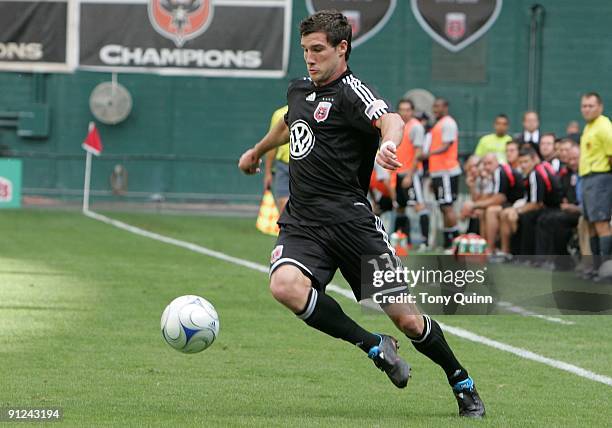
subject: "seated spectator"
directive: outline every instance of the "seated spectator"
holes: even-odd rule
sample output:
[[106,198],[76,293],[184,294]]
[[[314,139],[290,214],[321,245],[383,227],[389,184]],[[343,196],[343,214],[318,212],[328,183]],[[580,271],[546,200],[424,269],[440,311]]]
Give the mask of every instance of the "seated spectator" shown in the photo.
[[508,117],[504,114],[500,114],[495,118],[494,125],[494,133],[489,134],[481,137],[474,153],[477,156],[481,158],[488,153],[492,153],[496,154],[500,162],[506,162],[506,144],[513,139],[508,135],[509,121]]
[[540,159],[549,163],[552,167],[556,174],[558,173],[561,167],[561,163],[557,156],[555,149],[555,135],[552,133],[546,133],[541,136],[539,147],[539,151]]
[[462,215],[466,217],[476,214],[479,218],[480,222],[480,229],[478,233],[486,239],[490,251],[495,252],[499,228],[500,214],[503,208],[511,206],[518,200],[522,198],[524,193],[521,173],[516,170],[511,168],[508,164],[500,164],[495,154],[487,154],[482,160],[483,170],[492,177],[492,182],[493,186],[491,192],[465,204],[462,210]]
[[[464,169],[466,176],[465,181],[472,201],[478,200],[482,195],[482,190],[479,183],[480,175],[479,167],[480,159],[477,155],[471,155],[464,164]],[[466,233],[478,233],[479,228],[478,224],[478,220],[476,216],[463,215],[463,207],[461,213],[461,219],[464,220],[469,217],[468,232]]]
[[524,176],[525,204],[518,206],[514,206],[503,209],[500,215],[501,250],[508,255],[511,251],[511,239],[516,233],[515,250],[512,254],[529,255],[535,254],[535,229],[539,216],[548,208],[555,208],[559,206],[561,189],[559,180],[548,163],[540,161],[536,152],[531,147],[527,146],[520,149],[520,163]]
[[564,138],[560,141],[558,153],[558,157],[562,165],[568,165],[569,154],[572,147],[579,147],[579,144],[575,143],[572,139]]
[[506,162],[514,169],[520,171],[519,158],[519,145],[517,141],[513,140],[506,143]]
[[547,211],[538,218],[536,232],[536,253],[544,255],[567,255],[567,245],[575,230],[581,214],[581,210],[577,199],[576,186],[578,178],[578,169],[580,154],[580,148],[574,145],[570,150],[567,167],[562,170],[561,177],[561,184],[563,191],[563,198],[559,209],[552,209]]

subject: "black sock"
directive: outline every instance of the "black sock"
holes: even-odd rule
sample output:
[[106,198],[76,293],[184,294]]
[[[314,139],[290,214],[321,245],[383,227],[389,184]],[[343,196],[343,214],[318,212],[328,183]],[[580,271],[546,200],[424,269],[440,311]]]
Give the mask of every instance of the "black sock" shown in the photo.
[[399,212],[396,216],[395,223],[394,232],[401,231],[403,232],[406,229],[406,225],[408,221],[408,217],[404,214]]
[[444,248],[450,248],[452,245],[453,240],[459,235],[457,228],[457,226],[452,226],[454,227],[445,228],[444,231]]
[[422,212],[420,213],[419,214],[419,220],[421,232],[424,242],[427,246],[429,239],[429,213],[427,212]]
[[399,213],[396,215],[394,231],[400,231],[404,233],[407,237],[407,242],[409,243],[411,242],[410,235],[410,221],[408,217],[404,214],[403,213]]
[[600,253],[603,258],[605,258],[608,256],[612,255],[612,235],[607,235],[609,236],[605,236],[599,237],[599,245]]
[[319,292],[312,287],[304,310],[296,315],[308,325],[316,329],[333,337],[341,339],[357,346],[367,353],[371,348],[380,344],[380,336],[376,335],[365,330],[361,327],[344,313],[339,305],[335,300],[323,293]]
[[449,346],[438,323],[427,315],[423,315],[425,325],[422,335],[416,338],[410,338],[415,348],[441,367],[444,371],[451,386],[468,378],[468,372],[457,360]]
[[591,236],[593,237],[590,237],[590,246],[592,254],[593,262],[593,267],[594,271],[597,271],[601,265],[600,248],[599,243],[600,245],[599,237],[595,236]]

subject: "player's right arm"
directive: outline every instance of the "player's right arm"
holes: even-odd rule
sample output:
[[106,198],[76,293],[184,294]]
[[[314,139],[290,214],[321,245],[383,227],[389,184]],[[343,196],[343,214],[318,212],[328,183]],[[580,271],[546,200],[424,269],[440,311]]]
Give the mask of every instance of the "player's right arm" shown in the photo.
[[289,140],[289,129],[284,120],[279,120],[261,140],[253,147],[244,152],[239,161],[238,166],[245,174],[254,174],[260,172],[261,157],[267,152],[284,144]]

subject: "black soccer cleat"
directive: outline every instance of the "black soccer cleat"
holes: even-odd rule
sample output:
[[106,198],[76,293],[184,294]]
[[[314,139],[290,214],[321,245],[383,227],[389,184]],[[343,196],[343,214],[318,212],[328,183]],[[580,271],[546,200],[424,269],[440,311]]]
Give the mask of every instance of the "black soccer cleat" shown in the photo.
[[484,404],[480,398],[473,381],[469,376],[468,378],[454,385],[452,389],[458,404],[459,410],[459,415],[462,417],[477,418],[481,418],[485,416],[485,408]]
[[409,364],[400,357],[397,352],[399,346],[396,339],[387,335],[379,335],[381,338],[380,344],[371,348],[368,353],[368,357],[372,359],[374,363],[380,370],[385,372],[394,385],[399,388],[405,388],[410,377],[411,368]]

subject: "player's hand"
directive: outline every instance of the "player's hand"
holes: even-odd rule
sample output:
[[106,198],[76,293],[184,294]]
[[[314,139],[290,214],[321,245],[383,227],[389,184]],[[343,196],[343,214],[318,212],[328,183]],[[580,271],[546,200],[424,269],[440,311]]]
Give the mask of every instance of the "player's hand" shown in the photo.
[[254,174],[260,172],[260,168],[261,160],[258,155],[256,149],[252,148],[243,153],[239,161],[238,166],[245,174]]
[[384,142],[377,154],[376,158],[376,162],[385,169],[393,171],[402,166],[402,164],[398,161],[396,153],[396,148],[394,144],[390,142]]
[[402,182],[401,184],[403,188],[410,188],[408,187],[412,186],[412,174],[409,170],[408,173],[403,177]]
[[423,161],[428,160],[430,156],[429,153],[421,153],[421,154],[418,158],[418,160]]
[[271,189],[273,180],[273,176],[271,172],[267,172],[264,176],[264,180],[263,183],[264,187],[264,191],[269,190]]

